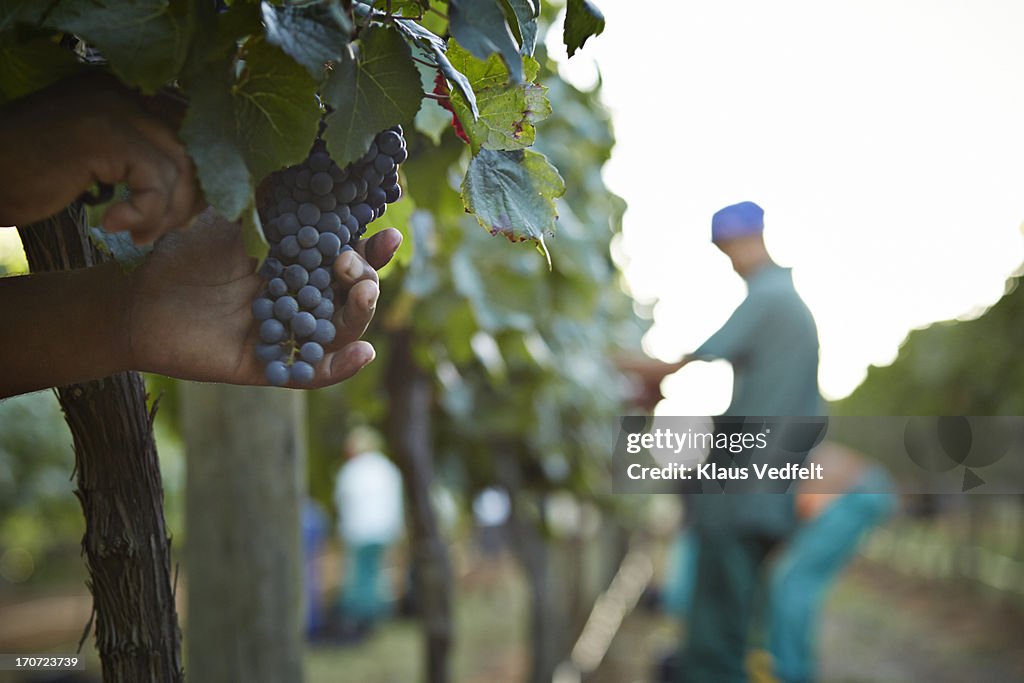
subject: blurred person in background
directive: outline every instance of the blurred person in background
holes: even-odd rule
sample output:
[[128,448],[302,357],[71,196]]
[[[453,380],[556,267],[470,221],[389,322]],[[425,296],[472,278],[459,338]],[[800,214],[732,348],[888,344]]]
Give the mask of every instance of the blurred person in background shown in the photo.
[[796,511],[800,525],[773,566],[770,587],[769,646],[775,675],[784,683],[810,683],[817,680],[817,639],[821,610],[829,588],[854,555],[861,541],[870,530],[885,521],[896,510],[897,500],[891,478],[880,465],[868,461],[856,452],[832,442],[824,442],[811,453],[810,461],[819,464],[829,473],[827,483],[820,480],[804,480],[797,486]]
[[303,501],[301,511],[302,543],[303,549],[305,594],[307,607],[306,616],[306,634],[309,639],[316,639],[322,634],[325,624],[325,610],[322,591],[322,578],[320,572],[320,559],[323,554],[330,524],[329,518],[322,505],[307,495]]
[[[732,400],[722,417],[759,416],[821,416],[825,407],[817,385],[819,350],[817,330],[811,313],[794,288],[791,271],[776,264],[764,244],[764,210],[753,202],[743,202],[722,208],[712,216],[712,241],[729,259],[735,272],[746,281],[747,295],[723,326],[693,352],[671,367],[676,370],[693,361],[728,360],[734,373]],[[745,663],[755,608],[763,598],[763,569],[770,552],[794,530],[796,522],[793,493],[723,495],[700,493],[687,497],[687,509],[691,513],[696,562],[687,643],[670,676],[685,683],[743,683],[749,679]],[[712,450],[707,459],[728,464],[732,455]]]
[[380,439],[376,433],[366,428],[352,430],[344,445],[345,462],[338,472],[335,483],[334,496],[339,518],[339,532],[345,551],[344,579],[338,602],[340,637],[355,640],[368,634],[377,622],[389,612],[392,600],[392,590],[382,582],[381,567],[386,552],[401,536],[403,529],[402,479],[399,470],[380,450]]

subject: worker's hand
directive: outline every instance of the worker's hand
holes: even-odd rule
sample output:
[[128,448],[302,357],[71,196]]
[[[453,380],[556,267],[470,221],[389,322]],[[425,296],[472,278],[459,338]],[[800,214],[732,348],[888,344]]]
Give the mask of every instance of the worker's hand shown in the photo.
[[[185,379],[255,385],[267,384],[264,374],[265,364],[254,356],[259,332],[250,306],[266,281],[253,271],[255,262],[245,253],[240,227],[207,209],[188,230],[170,233],[157,243],[145,263],[130,276],[131,297],[129,323],[131,367]],[[341,254],[332,266],[337,284],[335,301],[341,303],[333,318],[338,331],[334,342],[325,346],[326,353],[309,388],[329,385],[347,379],[372,360],[375,354],[371,344],[360,339],[373,315],[379,293],[377,270],[388,263],[401,243],[401,234],[391,227],[359,243],[356,251]]]
[[175,131],[184,111],[183,105],[162,98],[144,98],[102,71],[95,70],[24,97],[0,109],[0,206],[0,225],[22,225],[52,216],[98,182],[112,185],[126,183],[131,192],[131,198],[108,207],[103,226],[110,231],[129,231],[137,243],[148,243],[170,230],[184,226],[205,206],[193,165]]

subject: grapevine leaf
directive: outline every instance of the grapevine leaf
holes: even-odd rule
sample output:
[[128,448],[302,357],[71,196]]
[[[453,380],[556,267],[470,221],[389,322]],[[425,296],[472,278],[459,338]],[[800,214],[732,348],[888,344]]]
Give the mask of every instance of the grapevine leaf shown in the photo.
[[0,103],[17,99],[73,74],[81,68],[72,52],[57,45],[45,34],[26,35],[22,40],[15,40],[9,33],[0,47]]
[[411,59],[410,48],[396,31],[382,27],[368,29],[332,72],[323,91],[324,101],[335,110],[326,117],[327,125],[324,137],[331,157],[341,166],[357,159],[366,151],[376,133],[390,126],[410,123],[420,107],[422,96],[419,74]]
[[516,83],[523,83],[523,66],[519,48],[506,21],[504,13],[496,0],[450,0],[448,10],[451,33],[458,42],[479,59],[486,60],[492,54],[499,54],[504,62],[512,81]]
[[433,61],[446,79],[453,83],[463,96],[475,119],[478,114],[475,95],[467,77],[452,65],[445,53],[446,47],[445,41],[435,34],[410,20],[398,20],[393,24],[409,41],[428,48]]
[[250,203],[242,213],[242,231],[243,241],[247,254],[261,263],[269,251],[269,244],[263,234],[262,226],[255,203]]
[[553,233],[557,216],[554,200],[565,193],[565,184],[559,173],[542,154],[529,150],[501,151],[482,149],[471,161],[462,185],[462,198],[466,210],[475,214],[479,223],[493,234],[502,234],[511,241],[535,240],[543,244],[543,235]]
[[152,93],[177,77],[186,59],[193,29],[185,3],[170,3],[166,0],[92,0],[88,2],[59,2],[45,18],[47,25],[79,36],[99,49],[109,62],[112,69],[124,82],[140,88],[147,93]]
[[537,33],[536,9],[532,0],[501,0],[506,9],[506,14],[515,19],[515,25],[510,22],[516,37],[520,44],[520,53],[525,57],[532,56],[536,45]]
[[563,40],[568,52],[568,56],[572,57],[577,50],[583,47],[588,38],[601,34],[605,27],[605,18],[599,9],[589,0],[568,0],[563,35]]
[[233,90],[235,105],[235,118],[239,137],[245,144],[248,165],[257,183],[272,172],[304,160],[317,133],[321,114],[315,95],[317,84],[306,72],[277,48],[260,41],[247,50],[244,73]]
[[195,77],[189,88],[190,105],[180,133],[197,168],[201,184],[208,200],[228,219],[236,220],[251,203],[254,185],[265,176],[283,166],[299,162],[305,157],[317,131],[319,111],[314,99],[315,83],[302,68],[277,48],[258,40],[247,51],[245,65],[237,82],[233,79],[234,65],[226,60],[213,65]]
[[349,41],[351,36],[341,31],[328,17],[328,9],[318,6],[275,5],[264,0],[261,5],[266,37],[270,43],[278,46],[308,70],[313,77],[318,80],[324,76],[324,63],[340,61],[344,47]]
[[[498,56],[493,54],[485,61],[479,60],[457,44],[453,44],[450,53],[453,60],[468,77],[477,96],[480,117],[473,119],[460,92],[452,92],[450,96],[452,106],[470,140],[474,153],[482,147],[497,150],[513,150],[531,146],[535,139],[535,129],[533,124],[550,114],[551,108],[543,87],[532,83],[511,84],[506,81],[504,68]],[[528,56],[524,61],[524,74],[528,80],[534,79],[539,71],[539,64]]]

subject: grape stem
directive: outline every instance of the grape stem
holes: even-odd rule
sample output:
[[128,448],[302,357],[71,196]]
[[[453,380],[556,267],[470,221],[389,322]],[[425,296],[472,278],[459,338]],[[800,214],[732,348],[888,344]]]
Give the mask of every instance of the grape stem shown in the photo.
[[450,102],[450,97],[446,95],[439,95],[435,93],[425,93],[422,95],[426,98],[441,102]]

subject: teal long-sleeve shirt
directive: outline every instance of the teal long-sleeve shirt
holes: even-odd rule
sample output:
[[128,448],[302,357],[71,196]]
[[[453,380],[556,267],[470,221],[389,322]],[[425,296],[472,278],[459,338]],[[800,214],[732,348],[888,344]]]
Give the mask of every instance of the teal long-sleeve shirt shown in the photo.
[[747,278],[748,295],[724,325],[691,354],[693,358],[701,360],[726,359],[732,365],[734,373],[732,401],[723,415],[790,416],[812,416],[824,414],[824,404],[818,388],[819,343],[815,322],[809,310],[794,288],[790,269],[770,263],[761,267]]

